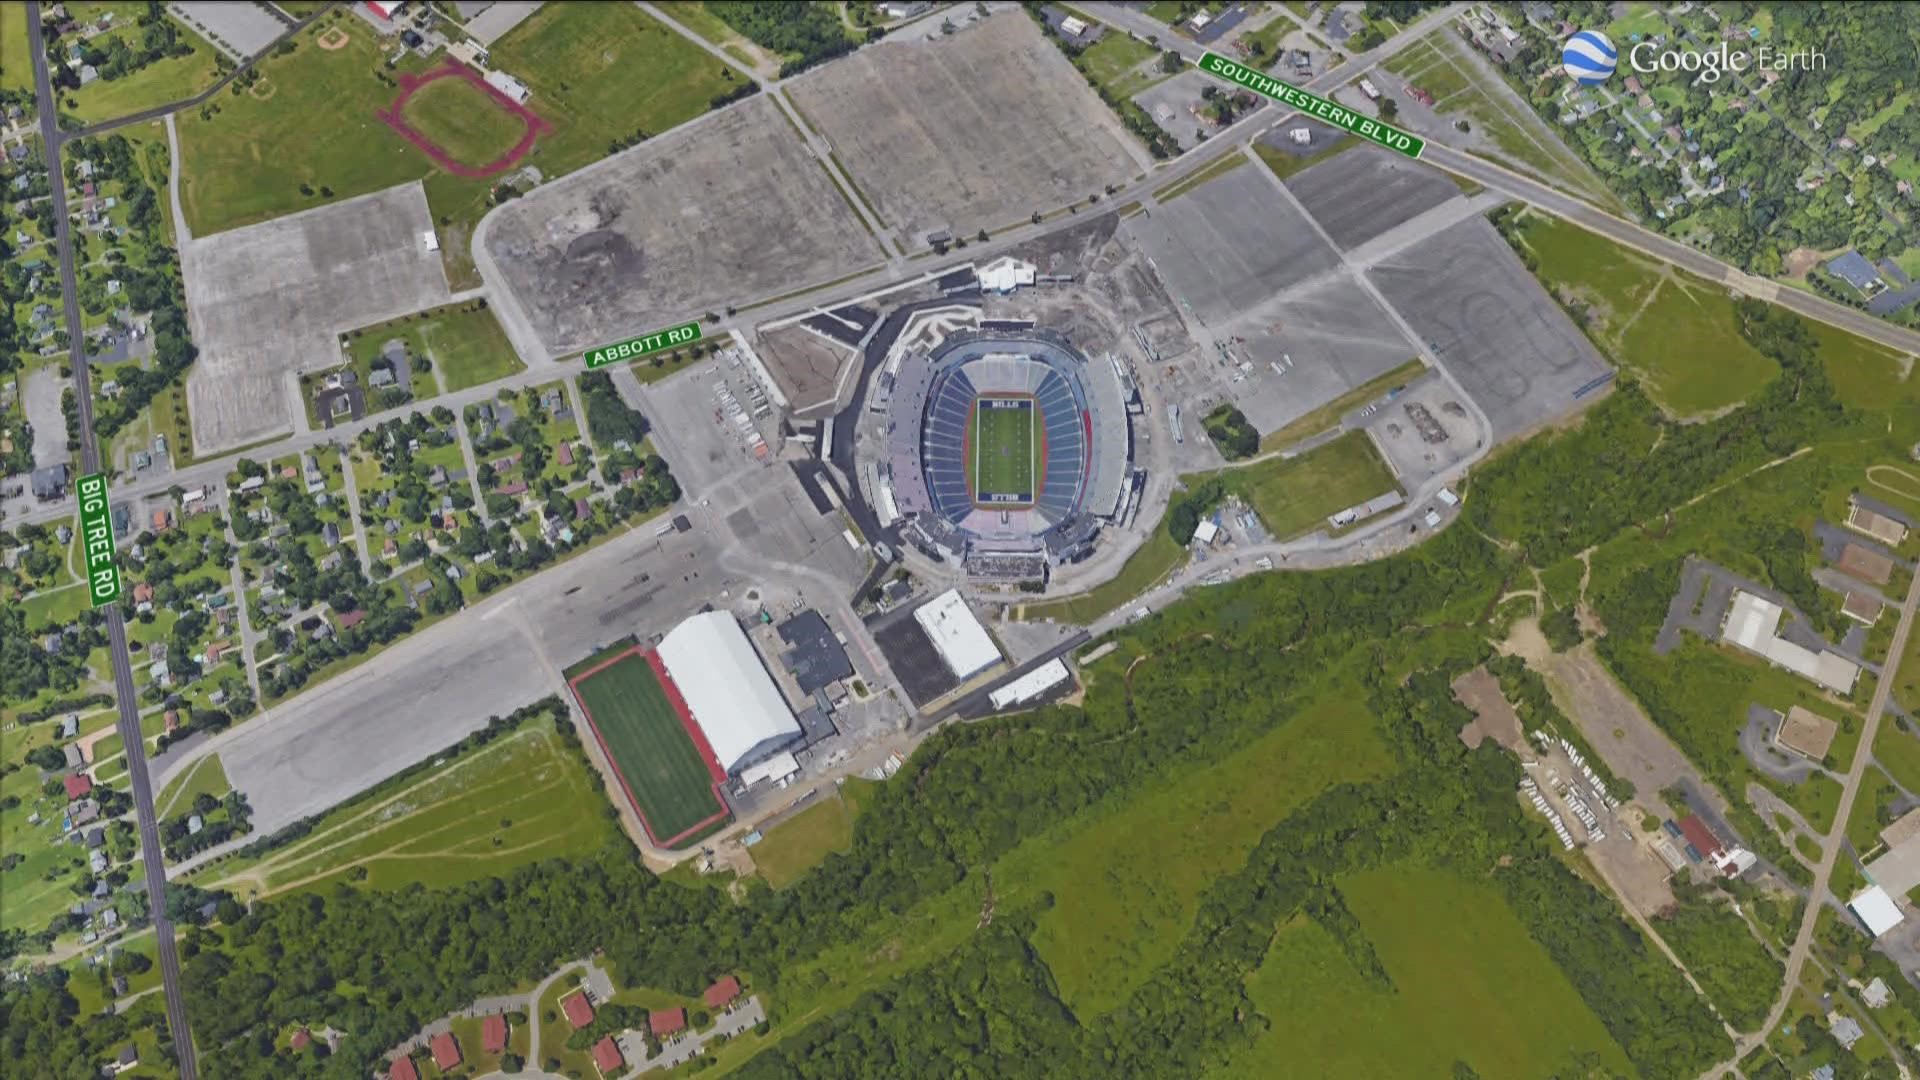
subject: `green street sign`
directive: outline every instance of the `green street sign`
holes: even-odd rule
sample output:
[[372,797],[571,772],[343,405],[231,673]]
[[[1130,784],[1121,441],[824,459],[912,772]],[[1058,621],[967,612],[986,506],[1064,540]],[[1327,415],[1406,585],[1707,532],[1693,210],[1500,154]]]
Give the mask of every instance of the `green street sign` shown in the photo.
[[585,354],[585,364],[588,369],[598,368],[618,361],[627,360],[697,341],[701,338],[701,326],[698,320],[592,350]]
[[97,473],[80,478],[75,486],[79,501],[79,516],[88,587],[93,606],[97,608],[116,602],[122,594],[122,581],[116,562],[105,474]]
[[1379,145],[1417,159],[1424,148],[1424,139],[1376,120],[1356,113],[1337,103],[1281,81],[1215,53],[1204,54],[1199,66],[1202,71],[1254,91]]

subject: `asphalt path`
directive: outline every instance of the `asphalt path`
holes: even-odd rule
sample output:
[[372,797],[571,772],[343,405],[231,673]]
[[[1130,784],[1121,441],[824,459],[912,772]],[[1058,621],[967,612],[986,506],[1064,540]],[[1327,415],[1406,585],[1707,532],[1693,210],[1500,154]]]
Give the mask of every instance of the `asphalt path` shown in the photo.
[[[137,816],[142,862],[175,1057],[182,1080],[197,1080],[197,1066],[181,985],[178,953],[172,925],[166,913],[166,872],[155,812],[123,615],[118,603],[104,609],[118,710],[118,723]],[[41,130],[50,183],[50,193],[59,258],[66,330],[69,337],[79,428],[81,472],[85,476],[100,469],[98,446],[93,433],[92,403],[70,223],[59,151],[64,139],[57,122],[57,103],[45,52],[40,2],[31,0],[26,15]]]

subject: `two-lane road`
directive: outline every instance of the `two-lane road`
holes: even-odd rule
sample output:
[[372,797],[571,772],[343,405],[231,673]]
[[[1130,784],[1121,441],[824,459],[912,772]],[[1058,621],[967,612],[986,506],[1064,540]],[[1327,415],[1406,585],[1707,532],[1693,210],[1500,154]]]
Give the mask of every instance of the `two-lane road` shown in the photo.
[[[182,1080],[197,1080],[197,1064],[181,986],[178,955],[172,924],[166,914],[166,872],[158,830],[122,610],[117,604],[105,608],[120,733],[137,816],[145,884],[156,938],[174,1054]],[[71,232],[60,151],[64,138],[57,121],[57,102],[45,53],[40,2],[31,0],[26,13],[41,131],[48,170],[65,314],[78,416],[81,474],[100,471],[98,447],[93,432],[92,402]]]

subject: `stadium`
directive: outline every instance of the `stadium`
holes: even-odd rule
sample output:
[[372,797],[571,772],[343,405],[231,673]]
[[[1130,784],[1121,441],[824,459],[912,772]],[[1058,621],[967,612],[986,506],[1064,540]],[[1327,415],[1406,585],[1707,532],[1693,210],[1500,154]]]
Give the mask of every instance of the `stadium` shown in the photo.
[[879,494],[882,518],[909,518],[908,535],[979,573],[1022,575],[1020,568],[1070,560],[1088,550],[1101,525],[1122,515],[1132,488],[1131,445],[1122,372],[1111,360],[1088,361],[1058,334],[1031,329],[967,331],[947,337],[934,350],[909,352],[895,374],[887,415],[887,459]]

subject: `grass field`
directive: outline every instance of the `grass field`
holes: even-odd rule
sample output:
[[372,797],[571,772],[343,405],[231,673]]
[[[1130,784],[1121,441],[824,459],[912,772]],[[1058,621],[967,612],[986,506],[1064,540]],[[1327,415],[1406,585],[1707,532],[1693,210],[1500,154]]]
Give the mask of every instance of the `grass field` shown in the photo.
[[374,889],[398,889],[417,881],[433,888],[493,876],[535,859],[591,853],[610,835],[602,798],[580,753],[553,732],[549,721],[535,717],[516,732],[394,786],[384,786],[328,812],[306,837],[257,859],[225,862],[194,878],[201,884],[233,889],[244,899],[294,890],[327,891],[343,881]]
[[0,5],[0,88],[32,90],[34,84],[31,50],[29,46],[27,13],[25,4],[8,3]]
[[215,753],[201,758],[184,772],[170,779],[155,800],[155,811],[163,819],[191,806],[196,796],[203,793],[222,798],[233,789],[226,775],[219,755]]
[[1324,160],[1344,151],[1364,144],[1359,139],[1345,138],[1331,146],[1312,154],[1298,155],[1256,140],[1252,145],[1255,152],[1276,178],[1284,180]]
[[1399,487],[1365,431],[1351,431],[1304,454],[1289,459],[1269,458],[1243,468],[1221,470],[1229,490],[1247,500],[1276,538],[1288,538],[1323,526],[1325,518],[1342,509]]
[[[215,49],[179,20],[170,20],[178,32],[178,39],[193,50],[186,56],[162,58],[118,79],[99,78],[85,86],[64,92],[62,113],[90,122],[119,117],[190,97],[210,87],[218,77]],[[70,9],[79,19],[97,18],[99,13],[112,12],[115,17],[115,28],[92,41],[94,47],[104,48],[111,37],[137,44],[143,31],[136,23],[137,16],[145,12],[146,4],[135,2],[114,3],[73,5]]]
[[[1249,982],[1249,996],[1272,1026],[1214,1076],[1250,1078],[1292,1074],[1302,1062],[1312,1062],[1316,1076],[1461,1076],[1454,1063],[1463,1061],[1480,1077],[1528,1076],[1628,1075],[1625,1056],[1562,973],[1491,888],[1452,873],[1400,864],[1342,878],[1336,883],[1393,982],[1392,991],[1376,987],[1356,971],[1333,936],[1318,924],[1299,917],[1280,927],[1265,961]],[[1600,1067],[1575,1068],[1577,1054],[1594,1054]]]
[[433,374],[415,375],[416,399],[432,396],[435,375],[450,392],[500,379],[525,369],[490,308],[467,302],[419,313],[358,330],[352,346],[357,358],[363,348],[375,356],[386,341],[397,338],[405,343],[409,352],[428,356],[433,364]]
[[1752,396],[1778,373],[1778,365],[1748,345],[1738,332],[1733,305],[1722,287],[1640,258],[1606,239],[1558,219],[1535,216],[1526,221],[1525,243],[1539,261],[1539,275],[1553,288],[1589,308],[1591,331],[1610,357],[1640,376],[1656,401],[1678,416],[1700,415],[1734,405]]
[[971,471],[974,478],[974,494],[977,501],[988,502],[995,496],[1014,496],[1014,502],[1029,501],[1036,493],[1035,472],[1036,440],[1032,399],[981,398],[976,404],[971,450]]
[[523,120],[498,104],[488,93],[463,77],[441,78],[420,88],[404,105],[401,118],[464,165],[483,166],[499,158],[516,145],[527,131]]
[[1078,64],[1099,86],[1125,99],[1140,90],[1134,83],[1152,83],[1153,78],[1141,79],[1130,77],[1135,70],[1158,55],[1158,50],[1145,42],[1117,32],[1110,32],[1080,54]]
[[635,652],[574,683],[575,692],[633,798],[650,834],[661,843],[674,838],[725,811],[713,789],[713,776],[648,660]]
[[765,833],[764,838],[750,850],[759,874],[771,885],[778,889],[798,878],[834,851],[843,851],[850,845],[855,815],[853,808],[837,794],[831,794]]

